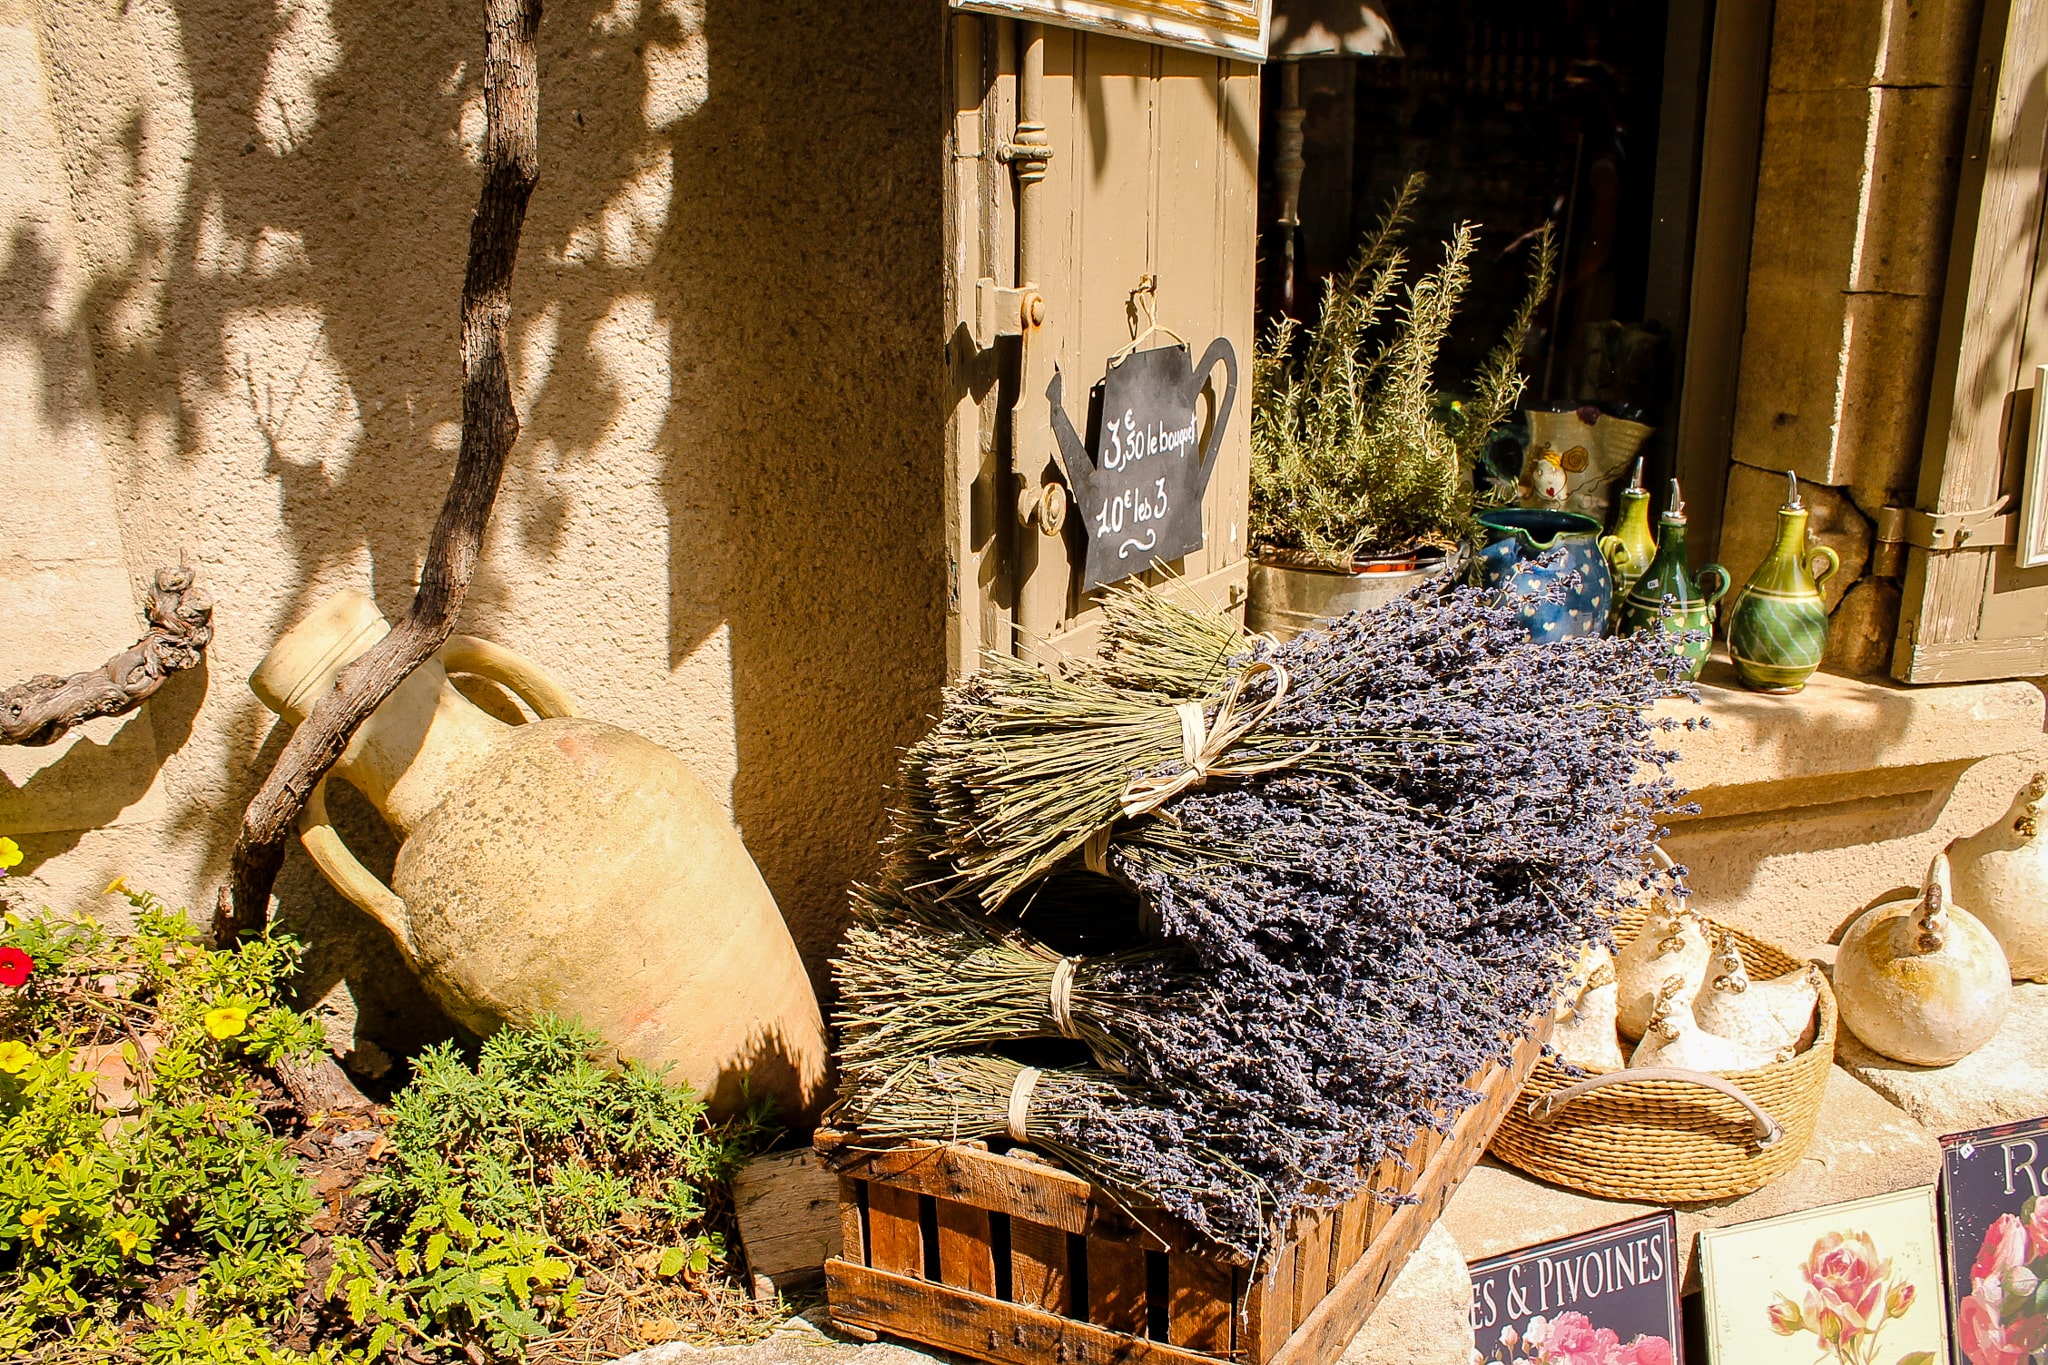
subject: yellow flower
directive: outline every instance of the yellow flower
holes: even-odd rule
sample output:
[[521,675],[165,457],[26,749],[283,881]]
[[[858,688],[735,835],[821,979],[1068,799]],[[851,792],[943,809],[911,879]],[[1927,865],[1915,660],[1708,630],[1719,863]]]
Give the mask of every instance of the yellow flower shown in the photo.
[[125,876],[117,876],[105,889],[104,894],[128,894],[129,889],[125,881]]
[[67,1166],[67,1158],[65,1153],[60,1151],[53,1154],[44,1162],[44,1169],[51,1174],[61,1174]]
[[18,1040],[0,1040],[0,1070],[12,1074],[18,1074],[28,1066],[35,1058],[35,1054]]
[[0,836],[0,871],[19,865],[23,860],[23,854],[17,843],[9,837]]
[[20,1215],[22,1226],[36,1246],[43,1246],[46,1226],[51,1218],[59,1212],[56,1206],[46,1206],[42,1209],[26,1211]]
[[244,1032],[247,1020],[247,1010],[237,1007],[217,1007],[207,1011],[203,1017],[203,1024],[210,1036],[217,1040],[225,1040],[239,1035]]
[[124,1257],[132,1254],[139,1240],[138,1234],[130,1229],[123,1228],[116,1230],[111,1234],[111,1238],[117,1246]]

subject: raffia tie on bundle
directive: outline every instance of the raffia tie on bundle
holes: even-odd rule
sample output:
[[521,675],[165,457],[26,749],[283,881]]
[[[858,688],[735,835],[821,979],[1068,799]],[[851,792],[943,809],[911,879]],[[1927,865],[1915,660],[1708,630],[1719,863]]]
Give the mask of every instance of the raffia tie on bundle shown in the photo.
[[1030,1140],[1028,1122],[1030,1101],[1042,1072],[1040,1068],[1023,1066],[1014,1079],[1009,1095],[1006,1118],[1006,1134],[1014,1142],[1027,1144]]
[[[1242,669],[1218,702],[1213,723],[1206,718],[1206,702],[1184,702],[1172,708],[1180,719],[1183,767],[1173,773],[1133,777],[1120,796],[1119,815],[1130,819],[1153,813],[1182,792],[1201,786],[1212,776],[1245,776],[1279,769],[1297,762],[1306,752],[1251,762],[1226,762],[1224,755],[1275,711],[1290,690],[1291,679],[1284,665],[1260,659]],[[1273,690],[1264,700],[1246,706],[1243,696],[1253,678],[1265,673],[1273,674]]]
[[[1297,762],[1315,749],[1313,745],[1296,753],[1259,761],[1225,762],[1225,754],[1274,712],[1290,690],[1291,678],[1283,664],[1258,659],[1240,671],[1218,701],[1214,722],[1207,720],[1207,702],[1189,701],[1171,707],[1179,719],[1182,739],[1182,768],[1167,774],[1134,776],[1119,796],[1119,818],[1131,819],[1155,813],[1183,792],[1203,786],[1211,776],[1246,776],[1281,769]],[[1107,874],[1107,854],[1114,821],[1092,833],[1083,847],[1084,864],[1094,873]],[[1252,679],[1264,673],[1273,674],[1273,690],[1265,700],[1246,706],[1243,695]]]

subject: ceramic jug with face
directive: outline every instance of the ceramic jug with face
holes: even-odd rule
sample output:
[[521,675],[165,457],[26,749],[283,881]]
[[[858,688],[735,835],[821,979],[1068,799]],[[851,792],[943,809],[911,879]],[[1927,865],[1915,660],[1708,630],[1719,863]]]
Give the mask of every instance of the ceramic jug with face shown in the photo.
[[1596,406],[1556,411],[1534,408],[1524,413],[1530,434],[1522,481],[1525,493],[1531,491],[1542,467],[1554,467],[1559,488],[1552,500],[1530,505],[1546,505],[1590,516],[1603,524],[1609,515],[1615,485],[1655,428],[1601,411]]
[[[352,857],[328,822],[320,788],[301,822],[302,842],[329,881],[384,925],[427,989],[454,1018],[479,1033],[529,1023],[543,1011],[578,1018],[624,1055],[689,1082],[720,1113],[734,1112],[750,1096],[773,1096],[785,1117],[800,1122],[821,1101],[828,1056],[819,1006],[790,934],[761,876],[714,796],[675,754],[621,727],[575,717],[573,703],[540,669],[500,648],[457,636],[439,658],[419,667],[364,723],[331,773],[363,791],[403,841],[388,888]],[[294,724],[303,720],[343,667],[388,633],[387,623],[366,595],[344,590],[279,639],[249,680],[263,703]],[[543,719],[507,725],[470,702],[447,680],[450,670],[488,677],[520,695]]]

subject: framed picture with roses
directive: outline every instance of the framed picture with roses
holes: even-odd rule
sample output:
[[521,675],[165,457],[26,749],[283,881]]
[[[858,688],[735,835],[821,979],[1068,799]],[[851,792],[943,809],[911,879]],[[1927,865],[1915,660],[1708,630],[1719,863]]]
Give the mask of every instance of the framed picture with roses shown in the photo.
[[1947,1365],[1949,1340],[1934,1186],[1923,1187],[1702,1232],[1699,1248],[1709,1357],[1713,1365]]
[[1472,1265],[1474,1365],[1676,1365],[1680,1337],[1679,1280],[1675,1215],[1665,1211],[1480,1261]]
[[1943,1136],[1942,1212],[1947,1266],[1947,1304],[1960,1365],[2041,1365],[2048,1360],[2048,1118]]

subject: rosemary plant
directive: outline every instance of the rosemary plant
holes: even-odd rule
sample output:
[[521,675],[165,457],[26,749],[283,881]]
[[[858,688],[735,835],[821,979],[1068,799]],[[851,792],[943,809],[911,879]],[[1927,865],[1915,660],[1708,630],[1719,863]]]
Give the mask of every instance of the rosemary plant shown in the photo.
[[1554,251],[1547,229],[1540,238],[1528,291],[1506,333],[1473,377],[1467,398],[1449,402],[1434,377],[1439,353],[1467,286],[1477,230],[1470,222],[1455,226],[1439,266],[1407,282],[1409,259],[1399,243],[1423,180],[1411,175],[1344,273],[1327,279],[1317,320],[1305,328],[1282,316],[1256,348],[1253,369],[1251,533],[1254,544],[1337,566],[1422,543],[1455,544],[1469,530],[1475,467],[1493,431],[1511,415],[1525,385],[1518,360],[1536,311],[1554,281]]

